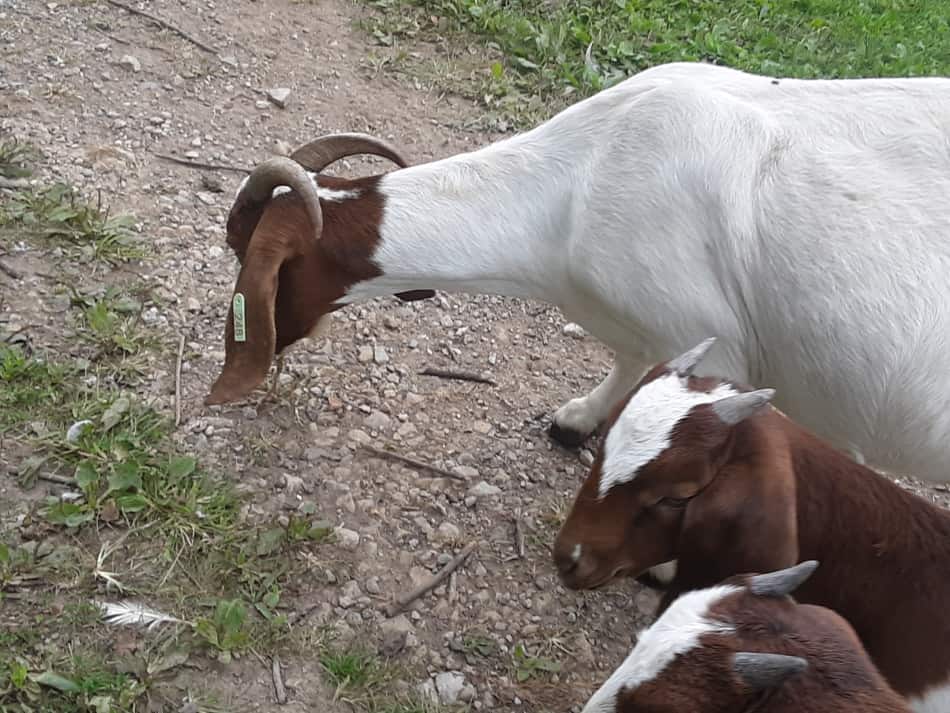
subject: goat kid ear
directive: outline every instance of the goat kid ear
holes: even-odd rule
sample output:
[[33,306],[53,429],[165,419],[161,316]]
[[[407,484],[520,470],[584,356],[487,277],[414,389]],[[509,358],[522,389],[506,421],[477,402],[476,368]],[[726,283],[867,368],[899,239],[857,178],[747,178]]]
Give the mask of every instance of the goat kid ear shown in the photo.
[[712,404],[712,410],[721,421],[728,425],[735,425],[750,417],[771,401],[775,394],[775,389],[762,389],[754,391],[743,393],[721,399]]
[[689,377],[715,342],[716,338],[712,337],[705,340],[693,348],[666,363],[668,369],[682,378]]
[[750,578],[747,584],[748,589],[757,596],[772,597],[783,597],[791,594],[806,581],[811,577],[819,565],[818,561],[809,560],[788,568],[764,574],[755,575]]
[[805,671],[808,667],[808,662],[803,658],[792,656],[763,653],[740,652],[733,655],[733,670],[736,674],[748,687],[757,692],[775,688],[781,685],[788,679]]
[[278,282],[278,272],[285,256],[278,250],[254,250],[253,242],[238,277],[228,313],[225,335],[226,354],[224,367],[205,399],[205,405],[229,403],[245,397],[265,381],[276,351],[275,305]]

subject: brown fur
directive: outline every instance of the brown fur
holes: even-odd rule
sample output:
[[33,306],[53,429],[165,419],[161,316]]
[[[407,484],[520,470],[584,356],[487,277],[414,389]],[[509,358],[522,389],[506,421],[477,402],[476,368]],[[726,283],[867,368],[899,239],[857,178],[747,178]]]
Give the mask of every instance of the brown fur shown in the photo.
[[[635,576],[667,560],[678,559],[677,573],[660,610],[681,592],[711,585],[736,572],[777,570],[809,558],[822,562],[819,571],[797,592],[799,600],[832,608],[851,622],[876,664],[899,693],[916,696],[950,676],[950,513],[910,493],[839,452],[769,407],[731,428],[719,421],[708,405],[696,407],[675,430],[670,448],[646,466],[634,481],[614,487],[601,502],[596,498],[603,453],[599,454],[556,541],[554,557],[566,586],[579,589],[598,587],[620,572]],[[682,506],[665,505],[658,499],[671,496],[692,498]],[[690,379],[691,388],[709,390],[716,380]],[[583,559],[575,565],[569,555],[577,542],[583,545]],[[665,372],[661,367],[648,373],[641,385]]]
[[[883,678],[868,657],[852,628],[843,618],[826,608],[798,604],[789,597],[777,598],[757,596],[746,589],[725,597],[710,609],[709,618],[725,623],[733,629],[731,633],[707,634],[701,638],[699,647],[679,656],[654,679],[618,696],[616,713],[858,713],[910,713],[908,706]],[[804,671],[765,691],[753,691],[733,670],[733,656],[740,652],[767,653],[801,657],[809,665]],[[747,577],[733,577],[728,583],[742,585]]]
[[[380,176],[352,180],[319,176],[319,186],[336,190],[359,191],[360,197],[339,202],[321,201],[323,228],[321,238],[313,242],[310,222],[301,200],[295,193],[285,193],[260,205],[233,212],[229,217],[227,240],[242,266],[234,291],[245,293],[248,340],[242,343],[234,342],[232,312],[229,308],[225,335],[226,358],[224,367],[206,399],[207,404],[227,403],[245,397],[265,380],[274,356],[310,334],[322,316],[343,306],[339,301],[353,284],[379,276],[381,272],[371,259],[379,242],[379,228],[384,208],[384,199],[377,189]],[[433,295],[429,289],[397,294],[405,300],[421,299]]]

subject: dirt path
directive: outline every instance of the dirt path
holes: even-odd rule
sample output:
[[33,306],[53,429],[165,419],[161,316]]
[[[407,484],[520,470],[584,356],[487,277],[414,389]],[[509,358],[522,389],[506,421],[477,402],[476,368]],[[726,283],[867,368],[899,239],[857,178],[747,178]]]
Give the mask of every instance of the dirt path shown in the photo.
[[[268,156],[278,141],[293,145],[336,130],[367,131],[395,141],[414,163],[457,152],[496,138],[459,129],[479,111],[468,100],[375,73],[366,37],[353,23],[366,9],[343,0],[205,3],[150,2],[144,7],[219,50],[216,56],[108,3],[40,3],[22,0],[0,4],[4,36],[3,131],[42,149],[38,181],[66,180],[141,220],[143,237],[158,253],[134,269],[154,296],[143,316],[162,344],[147,357],[147,379],[135,391],[172,414],[177,336],[184,335],[182,444],[206,465],[225,469],[251,497],[249,519],[292,513],[305,501],[317,503],[318,512],[352,533],[343,544],[325,546],[307,581],[284,594],[296,610],[312,612],[303,626],[332,626],[339,644],[382,651],[405,672],[394,688],[412,692],[427,680],[461,684],[442,698],[490,710],[568,710],[580,704],[629,646],[635,627],[655,599],[631,585],[588,594],[567,593],[557,585],[548,553],[558,516],[585,469],[576,456],[551,448],[543,419],[566,398],[588,388],[606,371],[608,353],[592,340],[565,337],[557,310],[508,299],[440,295],[435,301],[405,305],[388,299],[338,312],[329,341],[297,349],[288,360],[281,401],[258,410],[251,405],[208,411],[200,402],[223,357],[222,324],[237,265],[224,243],[224,220],[240,174],[199,172],[156,159],[155,152],[248,166]],[[30,324],[33,344],[69,354],[66,302],[40,250],[28,249],[5,258],[26,277],[19,282],[0,275],[11,329]],[[178,676],[181,690],[205,687],[251,709],[271,709],[274,695],[267,667],[252,659]],[[455,579],[393,620],[379,611],[390,597],[406,591],[473,539],[481,545]],[[283,660],[292,710],[333,710],[322,694],[316,658],[300,651]],[[375,458],[358,448],[362,444],[392,444],[402,452],[467,474],[471,485],[439,479]],[[416,375],[426,365],[491,372],[499,387],[441,381]],[[563,669],[518,682],[512,652],[519,643],[534,657],[559,661]],[[120,279],[106,270],[93,275],[66,267],[56,277],[86,285]],[[521,519],[528,545],[525,560],[514,559],[514,518]],[[289,87],[288,107],[279,109],[260,92]],[[349,173],[388,169],[382,162],[350,165]],[[24,497],[13,485],[4,485],[7,496]]]
[[[576,456],[554,448],[545,433],[546,418],[562,401],[589,388],[607,371],[608,353],[591,339],[566,336],[559,312],[543,305],[499,298],[439,295],[433,302],[406,304],[387,299],[337,312],[329,339],[296,349],[288,358],[279,401],[208,410],[200,403],[223,358],[222,326],[237,264],[224,242],[224,223],[240,174],[196,171],[159,160],[155,152],[248,167],[272,154],[278,141],[292,146],[331,131],[366,131],[394,141],[415,163],[461,151],[498,137],[464,130],[480,112],[468,99],[379,72],[367,35],[353,25],[368,10],[344,0],[185,2],[154,0],[142,6],[218,50],[215,55],[107,2],[0,1],[0,116],[1,131],[42,149],[37,181],[66,180],[141,220],[141,235],[156,253],[131,270],[111,271],[64,264],[54,253],[26,245],[4,258],[24,279],[0,275],[7,329],[29,328],[34,347],[75,355],[65,284],[90,287],[102,282],[137,280],[152,293],[142,317],[161,342],[142,358],[146,377],[134,390],[166,414],[174,413],[174,370],[178,339],[184,335],[182,422],[175,438],[208,467],[226,472],[248,496],[247,521],[286,518],[308,503],[343,531],[339,542],[322,546],[301,580],[283,592],[292,611],[309,613],[296,626],[334,634],[336,645],[369,651],[399,668],[391,690],[411,693],[434,680],[444,701],[491,711],[575,711],[624,654],[655,603],[655,596],[630,583],[587,594],[567,592],[558,585],[548,551],[562,513],[586,469]],[[212,662],[181,670],[168,685],[178,691],[212,691],[234,710],[276,709],[268,662],[246,657],[227,665]],[[331,701],[315,653],[299,648],[282,655],[289,700],[284,710],[331,712],[348,707]],[[454,579],[395,618],[385,617],[382,606],[436,569],[472,540],[480,546]],[[18,522],[50,484],[23,493],[12,480],[15,456],[0,457],[11,477],[0,476],[1,517]],[[370,456],[361,445],[392,446],[400,452],[464,474],[470,483],[445,480]],[[427,365],[491,373],[498,387],[442,381],[417,375]],[[389,169],[384,163],[370,160],[343,165],[349,175]],[[291,90],[286,108],[278,108],[263,93],[279,87]],[[516,558],[515,520],[525,529],[526,557]],[[560,663],[558,673],[531,670],[543,658]],[[528,650],[529,660],[513,656],[518,644]]]

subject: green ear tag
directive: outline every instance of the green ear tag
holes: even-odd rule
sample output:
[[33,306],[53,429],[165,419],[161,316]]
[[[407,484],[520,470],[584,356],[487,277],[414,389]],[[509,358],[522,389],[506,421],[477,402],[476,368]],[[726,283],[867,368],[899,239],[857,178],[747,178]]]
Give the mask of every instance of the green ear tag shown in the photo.
[[239,293],[235,293],[233,297],[233,316],[234,336],[235,342],[246,342],[245,306],[245,302],[243,294]]

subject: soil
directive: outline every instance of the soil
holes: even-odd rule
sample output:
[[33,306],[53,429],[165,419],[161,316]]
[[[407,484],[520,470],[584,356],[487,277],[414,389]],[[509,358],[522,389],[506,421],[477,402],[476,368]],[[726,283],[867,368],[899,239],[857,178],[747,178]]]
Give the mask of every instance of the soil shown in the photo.
[[[0,128],[5,135],[31,142],[42,151],[37,182],[68,181],[120,212],[134,213],[154,256],[116,271],[66,267],[54,252],[27,245],[3,258],[23,279],[0,274],[8,330],[28,326],[33,346],[70,354],[68,304],[57,281],[88,285],[135,278],[155,295],[143,317],[163,341],[136,392],[166,414],[174,414],[174,376],[178,339],[183,336],[181,445],[209,467],[227,472],[250,497],[250,519],[292,513],[307,499],[345,532],[314,568],[312,581],[301,582],[289,601],[310,626],[332,625],[339,637],[389,654],[406,672],[396,687],[411,690],[447,671],[464,675],[461,703],[495,711],[575,711],[624,656],[657,602],[655,594],[627,581],[595,592],[568,592],[558,585],[549,551],[558,523],[586,472],[591,453],[563,451],[546,434],[549,416],[562,403],[591,389],[607,372],[610,354],[592,338],[563,330],[564,318],[551,306],[491,296],[447,295],[409,304],[383,299],[339,311],[327,340],[302,344],[288,355],[277,399],[206,409],[201,401],[223,362],[223,324],[238,265],[224,241],[225,219],[241,173],[198,171],[158,159],[158,153],[250,167],[277,151],[334,131],[365,131],[394,141],[416,163],[471,149],[502,136],[469,128],[490,123],[474,101],[404,73],[382,73],[371,55],[381,51],[356,22],[372,10],[345,0],[248,0],[134,3],[216,49],[217,55],[109,2],[49,2],[0,0]],[[179,686],[216,689],[241,710],[276,710],[270,668],[252,657],[180,673]],[[291,710],[348,710],[321,681],[316,657],[300,651],[282,659]],[[391,620],[381,611],[392,598],[407,591],[473,540],[479,547],[451,581]],[[517,681],[511,651],[521,642],[530,653],[560,661],[562,671]],[[463,473],[468,482],[446,479],[374,456],[360,446],[369,444]],[[13,517],[51,486],[24,492],[0,474],[5,517]],[[488,373],[498,386],[441,380],[418,374],[427,366]],[[336,171],[353,176],[390,169],[384,160],[343,161]],[[483,657],[462,644],[480,635],[495,642],[494,651]],[[264,94],[275,87],[291,90],[285,109]],[[525,532],[525,557],[517,557],[515,521]],[[420,44],[412,51],[438,59],[440,47]],[[913,485],[933,500],[933,490]]]

